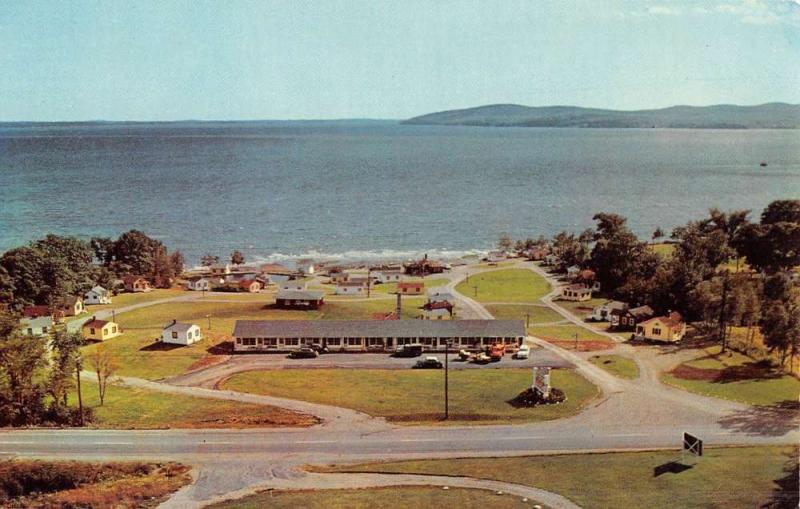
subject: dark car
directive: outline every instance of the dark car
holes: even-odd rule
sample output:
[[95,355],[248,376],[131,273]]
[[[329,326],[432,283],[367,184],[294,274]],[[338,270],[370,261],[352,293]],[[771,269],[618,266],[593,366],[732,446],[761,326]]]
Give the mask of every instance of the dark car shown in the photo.
[[422,353],[422,344],[412,344],[410,345],[403,345],[398,347],[394,355],[397,357],[419,357]]
[[316,358],[319,354],[314,349],[307,347],[303,347],[298,350],[290,352],[289,357],[295,359],[312,358]]
[[411,368],[416,369],[439,369],[443,368],[442,362],[436,357],[426,357],[425,359],[417,361],[417,363]]

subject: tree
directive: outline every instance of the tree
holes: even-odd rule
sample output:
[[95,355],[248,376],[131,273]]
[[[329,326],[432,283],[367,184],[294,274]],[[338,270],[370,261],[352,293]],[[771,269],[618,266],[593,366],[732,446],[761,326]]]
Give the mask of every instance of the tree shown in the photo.
[[170,261],[172,268],[173,274],[178,276],[184,273],[185,267],[185,260],[183,255],[180,250],[175,250],[170,256]]
[[220,262],[220,258],[217,256],[209,254],[206,254],[201,257],[201,265],[204,266],[209,267],[213,265],[221,263]]
[[792,365],[800,347],[800,307],[797,296],[789,302],[769,301],[765,306],[761,328],[765,344],[771,351],[778,350],[781,354],[781,365],[785,364],[787,353],[790,357]]
[[98,393],[100,401],[100,406],[104,405],[104,400],[109,383],[116,372],[117,368],[116,360],[110,351],[105,349],[104,345],[100,344],[91,355],[92,366],[97,376],[98,384]]
[[613,292],[618,289],[626,287],[632,278],[646,276],[638,273],[646,268],[650,278],[654,269],[650,267],[651,261],[646,265],[640,262],[649,257],[656,261],[646,244],[640,241],[627,227],[625,218],[616,214],[599,213],[592,218],[598,223],[594,237],[595,243],[591,253],[590,265],[596,274],[596,280],[600,282],[603,287]]
[[9,250],[0,257],[0,265],[3,269],[9,286],[13,289],[14,305],[18,308],[33,304],[48,305],[56,305],[61,302],[68,296],[81,294],[93,286],[93,276],[97,268],[92,263],[93,251],[89,244],[74,237],[61,237],[48,234],[45,238],[34,241],[25,246]]
[[69,390],[73,388],[74,384],[73,376],[74,368],[80,357],[80,346],[84,343],[80,333],[67,331],[66,326],[57,326],[53,331],[50,339],[51,361],[47,385],[47,391],[51,398],[51,409],[53,414],[62,415],[66,413],[68,405],[67,401]]
[[166,248],[161,241],[149,237],[139,230],[131,230],[121,235],[114,243],[112,250],[115,268],[118,273],[128,273],[146,276],[155,276],[155,270],[156,258],[160,255],[166,256],[167,252]]
[[110,267],[113,261],[114,255],[114,241],[108,237],[93,237],[90,241],[90,245],[94,252],[95,257],[100,264],[106,267]]
[[577,239],[574,234],[563,231],[555,236],[553,240],[553,252],[561,261],[559,269],[564,270],[568,267],[573,265],[582,266],[585,262],[589,255],[588,244],[590,238],[585,230]]
[[44,389],[40,380],[46,362],[44,341],[38,338],[24,337],[18,332],[16,316],[6,312],[0,312],[0,425],[10,425],[14,426],[38,424],[44,413]]
[[160,250],[154,255],[153,262],[153,267],[151,276],[157,287],[162,288],[167,288],[171,287],[172,281],[174,276],[172,260],[167,255],[165,250]]
[[761,217],[761,224],[774,224],[782,222],[795,223],[800,223],[800,200],[777,200],[770,203],[763,211]]
[[772,274],[789,269],[800,264],[800,200],[780,200],[770,203],[762,212],[760,224],[748,224],[743,226],[734,244],[739,254],[747,259],[748,263],[755,269]]
[[513,240],[507,232],[502,232],[498,240],[497,247],[499,250],[508,252],[512,250],[513,246]]
[[230,259],[231,263],[235,265],[240,265],[245,263],[245,259],[243,254],[238,250],[234,250],[231,254]]
[[523,253],[526,249],[526,245],[525,241],[521,240],[517,240],[514,244],[514,251],[518,254],[519,254]]

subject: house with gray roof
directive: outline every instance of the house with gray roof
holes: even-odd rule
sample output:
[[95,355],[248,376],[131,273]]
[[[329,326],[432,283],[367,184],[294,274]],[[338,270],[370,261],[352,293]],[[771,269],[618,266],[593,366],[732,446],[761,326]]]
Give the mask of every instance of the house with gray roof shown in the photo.
[[276,296],[276,307],[288,309],[317,309],[324,304],[324,291],[310,290],[296,290],[280,289]]
[[88,305],[95,305],[112,304],[112,295],[110,291],[106,289],[101,286],[97,285],[85,293],[84,298],[84,303]]
[[202,337],[200,328],[197,324],[179,323],[175,320],[163,328],[161,340],[163,343],[183,345],[189,345],[201,341]]
[[405,345],[420,344],[427,351],[444,350],[447,342],[454,349],[479,349],[497,343],[509,345],[520,345],[526,336],[523,320],[432,320],[406,319],[402,320],[238,320],[233,331],[235,352],[284,352],[298,349],[304,346],[317,345],[332,351],[392,351]]

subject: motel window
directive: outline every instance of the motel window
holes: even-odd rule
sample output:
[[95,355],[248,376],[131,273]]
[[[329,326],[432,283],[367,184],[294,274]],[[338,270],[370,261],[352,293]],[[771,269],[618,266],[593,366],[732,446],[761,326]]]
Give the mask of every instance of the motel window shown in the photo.
[[659,328],[653,328],[653,334],[656,335],[661,335],[661,329]]
[[347,338],[347,345],[350,346],[359,346],[362,344],[361,339],[362,338]]
[[329,338],[331,339],[327,339],[326,343],[329,345],[334,346],[338,346],[342,343],[341,342],[340,338]]
[[33,330],[32,328],[28,328],[27,331],[28,335],[33,335]]
[[178,337],[178,333],[175,331],[172,332],[172,337],[173,339],[177,339]]
[[275,338],[262,338],[263,340],[263,344],[269,346],[277,346],[277,339]]
[[299,338],[285,338],[284,340],[284,344],[288,346],[295,346],[299,345]]
[[187,334],[187,338],[190,339],[192,339],[192,333],[190,330]]
[[256,344],[256,339],[254,338],[243,338],[243,345],[248,346],[255,346]]
[[243,338],[238,338],[237,336],[236,340],[236,344],[242,344],[242,343],[241,339]]
[[48,331],[48,329],[45,325],[43,328],[42,326],[42,331],[43,333],[47,333]]
[[95,330],[94,328],[90,328],[90,334],[94,335],[95,334]]

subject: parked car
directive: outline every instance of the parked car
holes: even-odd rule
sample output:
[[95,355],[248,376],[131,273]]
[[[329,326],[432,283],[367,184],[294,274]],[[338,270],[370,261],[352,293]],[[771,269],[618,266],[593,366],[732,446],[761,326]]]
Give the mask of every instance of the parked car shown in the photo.
[[412,344],[410,345],[403,345],[398,347],[394,355],[397,357],[419,357],[422,353],[422,345],[418,344]]
[[482,352],[480,352],[474,357],[473,362],[474,362],[478,364],[487,364],[491,362],[491,358],[489,356]]
[[310,358],[316,358],[319,354],[313,349],[309,347],[302,347],[298,350],[289,353],[289,358],[297,359]]
[[461,361],[467,361],[471,359],[472,355],[471,353],[463,349],[461,349],[458,354]]
[[443,368],[443,364],[437,357],[433,356],[427,356],[425,359],[417,361],[417,363],[411,368],[416,369],[439,369]]
[[499,362],[502,358],[505,353],[505,345],[498,343],[492,344],[489,350],[489,354],[491,362]]
[[514,354],[514,358],[517,359],[528,359],[530,355],[530,347],[527,345],[521,345],[518,351]]

